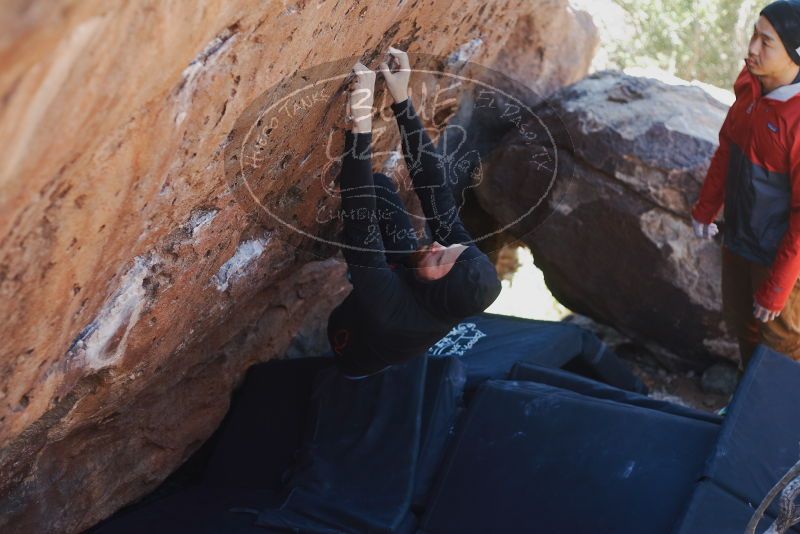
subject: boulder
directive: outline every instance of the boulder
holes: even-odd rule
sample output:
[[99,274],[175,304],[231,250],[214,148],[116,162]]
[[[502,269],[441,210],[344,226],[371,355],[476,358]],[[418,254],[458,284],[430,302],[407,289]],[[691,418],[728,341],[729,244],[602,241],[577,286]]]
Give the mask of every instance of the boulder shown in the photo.
[[721,234],[713,242],[693,237],[689,211],[699,192],[711,158],[718,145],[718,133],[728,108],[697,87],[667,84],[651,78],[632,77],[616,71],[600,71],[559,90],[534,107],[532,117],[521,127],[510,130],[487,159],[481,185],[475,191],[481,207],[509,232],[528,245],[554,296],[569,309],[615,328],[639,342],[658,348],[664,365],[701,370],[720,358],[738,359],[738,348],[725,327],[721,313]]

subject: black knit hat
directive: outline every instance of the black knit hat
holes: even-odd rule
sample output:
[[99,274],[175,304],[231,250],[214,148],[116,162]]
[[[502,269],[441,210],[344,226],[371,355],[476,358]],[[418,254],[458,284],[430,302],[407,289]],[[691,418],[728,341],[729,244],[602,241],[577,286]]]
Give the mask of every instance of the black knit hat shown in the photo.
[[800,65],[800,0],[777,0],[761,10],[760,14],[767,18],[777,32],[789,56],[795,64]]

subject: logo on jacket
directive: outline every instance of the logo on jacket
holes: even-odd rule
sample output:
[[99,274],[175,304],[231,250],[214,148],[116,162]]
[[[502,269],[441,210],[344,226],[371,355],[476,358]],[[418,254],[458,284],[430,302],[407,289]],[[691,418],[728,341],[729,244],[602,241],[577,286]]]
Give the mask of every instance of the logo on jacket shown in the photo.
[[772,123],[768,121],[767,125],[769,129],[773,132],[778,132],[778,127]]

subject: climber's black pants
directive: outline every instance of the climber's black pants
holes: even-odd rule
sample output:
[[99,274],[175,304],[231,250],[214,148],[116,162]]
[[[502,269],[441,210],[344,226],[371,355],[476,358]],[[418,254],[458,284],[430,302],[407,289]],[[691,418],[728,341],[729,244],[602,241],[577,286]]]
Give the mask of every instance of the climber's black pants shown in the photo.
[[379,215],[379,224],[387,262],[392,263],[401,263],[409,254],[417,249],[419,244],[418,234],[415,230],[409,218],[408,213],[398,193],[400,188],[387,175],[380,173],[373,173],[376,196],[376,209]]
[[[388,263],[403,263],[411,252],[417,250],[422,234],[416,231],[410,220],[406,209],[399,195],[399,188],[390,177],[381,173],[373,173],[376,197],[376,209],[380,231],[385,250],[385,255]],[[335,352],[341,352],[347,345],[348,351],[357,352],[352,345],[356,340],[351,338],[352,325],[364,319],[356,316],[357,310],[349,295],[343,302],[332,311],[328,319],[327,332],[331,348]]]
[[[385,256],[388,263],[404,263],[407,259],[409,254],[419,248],[422,232],[417,232],[411,222],[407,211],[399,195],[399,187],[387,175],[380,173],[373,173],[376,197],[376,210],[378,217],[378,222],[385,252]],[[425,232],[428,232],[428,228],[425,224]]]

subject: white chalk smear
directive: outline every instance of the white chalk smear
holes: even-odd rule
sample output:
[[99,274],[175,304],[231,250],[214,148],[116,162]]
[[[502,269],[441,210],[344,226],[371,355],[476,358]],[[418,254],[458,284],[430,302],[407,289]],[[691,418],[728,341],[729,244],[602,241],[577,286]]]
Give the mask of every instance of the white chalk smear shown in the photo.
[[269,236],[242,242],[237,248],[233,256],[229,259],[219,268],[218,272],[211,277],[211,281],[219,291],[225,291],[231,282],[244,274],[246,267],[263,252],[267,244],[270,240]]
[[200,230],[211,223],[219,211],[213,208],[212,210],[200,210],[193,212],[184,226],[194,239]]
[[452,52],[448,58],[447,63],[451,65],[464,63],[468,61],[472,58],[483,43],[482,39],[478,38],[475,38],[462,45],[453,52]]
[[234,40],[234,31],[227,27],[226,29],[209,42],[204,48],[189,64],[182,72],[182,80],[177,93],[177,99],[178,103],[174,119],[176,125],[181,124],[185,118],[201,73],[208,71],[214,64],[216,60],[220,57],[220,53],[228,48]]
[[[147,303],[148,298],[143,282],[154,264],[159,263],[160,259],[155,253],[134,258],[133,266],[123,275],[119,287],[105,302],[96,317],[78,335],[67,352],[70,357],[81,356],[87,367],[98,369],[112,365],[124,354],[129,334],[139,318],[142,311]],[[123,328],[121,338],[111,353],[106,352],[109,344],[118,335]]]

